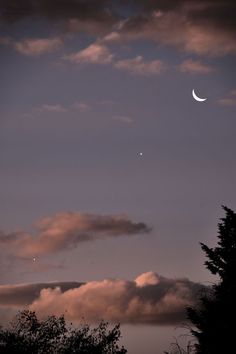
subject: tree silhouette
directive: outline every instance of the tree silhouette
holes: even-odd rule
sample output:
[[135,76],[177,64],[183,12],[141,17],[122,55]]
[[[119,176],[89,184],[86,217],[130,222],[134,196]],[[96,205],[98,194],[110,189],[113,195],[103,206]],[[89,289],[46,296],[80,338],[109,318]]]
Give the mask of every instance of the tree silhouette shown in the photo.
[[230,209],[224,206],[225,216],[218,225],[218,240],[217,247],[211,248],[202,243],[201,246],[208,259],[205,263],[206,267],[210,270],[212,274],[218,275],[219,281],[207,292],[200,297],[199,304],[194,308],[187,308],[188,317],[195,327],[191,331],[197,342],[195,348],[197,354],[224,354],[233,353],[235,346],[235,340],[236,302],[236,214]]
[[119,324],[110,329],[107,322],[102,322],[96,327],[92,329],[86,324],[82,325],[78,328],[69,327],[66,323],[64,317],[49,316],[46,320],[40,321],[34,312],[26,310],[19,313],[15,320],[11,324],[7,329],[0,328],[0,353],[3,354],[49,354],[71,354],[75,353],[84,354],[126,354],[127,350],[117,345],[121,335]]
[[194,354],[195,352],[195,347],[191,340],[189,340],[185,348],[182,347],[179,343],[177,339],[175,339],[175,342],[171,343],[170,347],[170,351],[169,352],[165,351],[164,354]]

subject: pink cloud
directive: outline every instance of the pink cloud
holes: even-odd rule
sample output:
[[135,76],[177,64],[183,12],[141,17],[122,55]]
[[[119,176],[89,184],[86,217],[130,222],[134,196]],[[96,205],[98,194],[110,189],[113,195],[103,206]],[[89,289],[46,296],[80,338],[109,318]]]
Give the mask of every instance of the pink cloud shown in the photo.
[[81,112],[87,112],[91,110],[91,108],[87,103],[80,101],[78,102],[76,102],[71,106],[75,109],[79,110]]
[[223,98],[218,101],[219,104],[225,106],[236,106],[236,90],[232,90],[228,95],[227,97]]
[[76,64],[80,63],[101,64],[107,64],[111,62],[113,58],[113,55],[109,50],[104,44],[97,43],[93,43],[95,44],[92,44],[86,48],[76,53],[73,53],[65,57],[64,58],[64,59]]
[[133,119],[130,117],[122,115],[115,115],[111,118],[113,118],[113,120],[124,123],[125,124],[131,124],[133,123]]
[[83,320],[95,323],[103,319],[111,322],[115,322],[135,324],[178,324],[185,319],[185,308],[194,304],[198,294],[204,288],[201,284],[192,282],[187,279],[169,279],[161,276],[153,272],[148,272],[140,275],[132,281],[116,279],[112,280],[107,279],[99,281],[92,281],[85,283],[56,283],[42,284],[4,285],[0,286],[0,310],[26,307],[37,312],[39,316],[45,317],[51,314],[58,315],[64,314],[66,319],[78,323]]
[[145,61],[142,56],[138,56],[132,59],[126,59],[117,61],[114,65],[114,67],[120,70],[126,71],[132,74],[147,76],[154,75],[158,75],[163,72],[166,66],[163,62],[159,60]]
[[214,70],[212,67],[206,64],[205,64],[198,60],[197,60],[188,59],[184,61],[179,65],[179,69],[181,72],[193,74],[207,74],[213,72]]
[[66,212],[42,219],[36,224],[36,235],[21,231],[9,234],[0,233],[0,244],[4,247],[5,245],[5,251],[15,254],[22,257],[35,257],[39,255],[54,253],[74,247],[77,247],[79,243],[91,241],[108,237],[115,237],[127,235],[133,235],[143,233],[148,233],[151,229],[143,223],[136,223],[132,221],[125,215],[102,215]]
[[20,53],[27,56],[38,56],[46,53],[50,53],[55,51],[62,47],[63,43],[62,39],[58,37],[54,38],[45,38],[27,39],[17,42],[14,43],[14,48]]
[[67,111],[67,109],[60,104],[44,104],[42,105],[36,109],[39,112],[44,112],[59,113],[63,113]]

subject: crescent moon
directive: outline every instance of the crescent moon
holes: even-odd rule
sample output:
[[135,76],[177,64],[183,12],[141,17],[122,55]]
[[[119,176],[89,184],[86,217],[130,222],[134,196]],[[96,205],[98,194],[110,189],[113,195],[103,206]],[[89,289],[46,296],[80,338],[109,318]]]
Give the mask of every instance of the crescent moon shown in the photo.
[[207,98],[201,98],[197,96],[194,89],[192,91],[192,95],[195,100],[199,102],[203,102],[207,100]]

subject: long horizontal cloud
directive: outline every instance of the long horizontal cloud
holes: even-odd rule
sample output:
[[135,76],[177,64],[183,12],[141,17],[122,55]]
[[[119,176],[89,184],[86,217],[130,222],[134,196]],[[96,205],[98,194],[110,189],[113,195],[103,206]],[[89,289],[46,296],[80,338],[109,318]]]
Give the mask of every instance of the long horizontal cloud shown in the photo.
[[34,56],[34,57],[54,52],[58,50],[62,47],[64,43],[63,38],[58,37],[40,38],[31,38],[23,39],[19,41],[15,41],[13,38],[7,37],[0,37],[0,45],[8,46],[8,47],[12,48],[17,51],[17,52],[26,56]]
[[78,0],[61,0],[59,3],[55,0],[23,0],[19,2],[11,0],[0,0],[0,20],[4,21],[9,23],[13,21],[21,20],[27,17],[39,17],[61,22],[63,20],[67,25],[63,27],[72,30],[83,30],[88,32],[92,29],[95,35],[99,33],[99,28],[109,34],[105,37],[111,40],[129,40],[142,38],[146,38],[167,45],[176,46],[189,52],[207,55],[220,55],[232,53],[236,53],[235,35],[236,33],[236,23],[235,19],[236,11],[236,4],[234,0],[221,1],[221,0],[210,1],[206,0],[197,1],[193,0],[163,0],[159,1],[151,0],[146,1],[138,0],[130,0],[126,1],[120,0],[113,2],[106,0],[90,0],[86,1]]
[[179,65],[179,69],[181,72],[193,74],[208,74],[214,71],[214,68],[209,65],[203,63],[199,61],[188,59],[186,60],[185,60]]
[[232,90],[227,96],[219,100],[218,103],[224,106],[228,106],[228,107],[232,106],[236,106],[236,90]]
[[8,285],[0,286],[0,310],[26,307],[37,312],[40,316],[44,317],[51,314],[58,315],[65,314],[66,320],[71,320],[78,323],[83,319],[90,322],[96,322],[102,319],[112,322],[128,323],[133,324],[177,324],[186,319],[185,314],[185,310],[186,306],[195,304],[197,296],[204,288],[201,284],[192,282],[187,279],[169,279],[152,272],[148,272],[142,274],[132,281],[122,280],[113,280],[93,281],[86,283],[68,283]]
[[106,237],[113,237],[128,235],[133,235],[143,233],[147,233],[151,230],[144,222],[136,223],[132,221],[125,215],[101,215],[70,212],[66,212],[45,218],[38,222],[36,226],[36,235],[21,231],[8,234],[4,233],[0,233],[0,241],[1,247],[5,246],[5,250],[23,257],[34,257],[43,254],[53,253],[73,247],[77,246],[79,243],[99,239]]
[[128,72],[132,74],[139,75],[147,76],[152,75],[158,75],[163,72],[165,68],[165,64],[161,61],[160,60],[144,61],[143,57],[141,56],[137,56],[136,58],[130,59],[121,60],[117,61],[114,65],[115,68]]
[[17,42],[13,43],[14,48],[20,53],[27,56],[38,56],[45,53],[50,53],[55,51],[62,47],[63,43],[62,39],[58,37],[54,37],[56,38],[45,38],[27,39]]
[[40,296],[41,290],[49,288],[51,289],[60,288],[62,292],[64,292],[74,288],[78,288],[84,283],[72,282],[53,282],[49,283],[43,283],[11,285],[0,285],[0,306],[11,306],[16,307],[30,305],[34,300]]

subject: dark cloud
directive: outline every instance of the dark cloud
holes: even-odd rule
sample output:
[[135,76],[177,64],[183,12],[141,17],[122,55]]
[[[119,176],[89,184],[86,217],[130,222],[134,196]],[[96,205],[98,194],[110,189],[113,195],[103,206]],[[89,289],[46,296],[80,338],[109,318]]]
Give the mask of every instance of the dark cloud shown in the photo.
[[236,4],[234,0],[226,0],[228,1],[216,0],[212,1],[204,0],[194,1],[196,0],[169,0],[155,1],[150,0],[148,1],[137,1],[142,5],[144,10],[147,12],[158,10],[166,12],[173,12],[185,15],[188,19],[193,21],[193,22],[205,24],[206,26],[210,25],[214,27],[221,27],[225,29],[229,28],[236,29],[236,20],[235,16],[236,12]]
[[25,306],[31,304],[34,300],[40,296],[40,291],[47,288],[54,289],[57,287],[60,287],[62,293],[70,289],[78,288],[84,283],[72,282],[53,282],[49,283],[42,283],[30,284],[8,285],[0,285],[0,306]]
[[190,18],[194,21],[198,21],[206,26],[211,25],[217,28],[221,28],[227,30],[236,30],[236,20],[235,16],[236,12],[236,2],[231,0],[225,1],[218,0],[210,2],[205,0],[203,0],[197,3],[199,4],[194,6],[194,2],[192,0],[192,8],[190,5],[187,12]]
[[133,235],[143,233],[147,233],[151,230],[146,224],[141,222],[137,223],[133,222],[125,215],[102,215],[68,212],[54,215],[43,219],[38,222],[36,226],[37,231],[36,235],[28,233],[22,231],[8,234],[2,233],[0,235],[0,244],[5,247],[5,251],[23,257],[33,257],[44,254],[53,253],[77,246],[79,243],[99,239],[106,237],[114,237],[128,235]]
[[85,20],[91,19],[101,21],[112,21],[112,14],[108,10],[108,6],[110,2],[107,0],[85,0],[49,0],[20,0],[22,1],[14,0],[0,0],[0,13],[1,19],[8,22],[12,22],[20,20],[24,18],[31,17],[42,17],[55,20],[74,18]]
[[[222,55],[236,53],[235,37],[236,33],[236,2],[231,0],[225,1],[218,0],[214,1],[202,0],[198,1],[192,0],[165,0],[158,1],[150,0],[146,1],[136,0],[119,0],[115,1],[103,0],[62,0],[58,1],[54,0],[49,1],[45,0],[24,0],[20,1],[12,0],[0,0],[0,19],[4,22],[9,23],[27,18],[44,18],[54,21],[64,22],[66,24],[63,28],[70,31],[83,31],[92,33],[96,36],[116,30],[120,35],[120,40],[145,39],[153,40],[162,44],[175,46],[186,51],[195,53],[201,55]],[[113,38],[118,38],[113,35]]]
[[[217,26],[229,27],[236,28],[236,22],[235,16],[236,12],[236,4],[234,0],[229,0],[225,1],[219,0],[210,1],[206,0],[162,0],[158,1],[154,0],[117,0],[113,1],[105,0],[40,0],[0,0],[0,18],[5,21],[15,21],[30,17],[42,17],[55,20],[68,19],[92,20],[104,22],[108,21],[112,24],[115,19],[127,17],[127,9],[130,18],[137,15],[148,14],[154,11],[175,12],[176,14],[183,13],[193,20],[213,23]],[[118,12],[120,15],[118,18]]]
[[0,310],[6,312],[7,307],[12,314],[12,309],[20,308],[27,305],[27,308],[38,312],[39,316],[44,317],[51,314],[58,315],[65,314],[67,320],[79,322],[83,319],[90,322],[96,322],[102,319],[112,322],[128,323],[133,324],[159,324],[168,325],[179,324],[186,319],[185,307],[194,305],[200,292],[206,289],[202,284],[192,282],[187,279],[169,279],[152,272],[148,272],[140,275],[133,281],[121,280],[117,279],[113,280],[91,281],[86,283],[68,283],[8,285],[0,286]]
[[124,21],[121,27],[120,36],[124,39],[130,40],[135,39],[146,39],[154,41],[161,44],[174,46],[182,50],[195,53],[199,55],[217,55],[236,54],[236,48],[235,38],[236,32],[236,4],[231,1],[222,2],[218,1],[211,2],[203,0],[198,2],[182,0],[184,1],[178,1],[156,2],[150,1],[143,5],[143,11],[138,12]]

